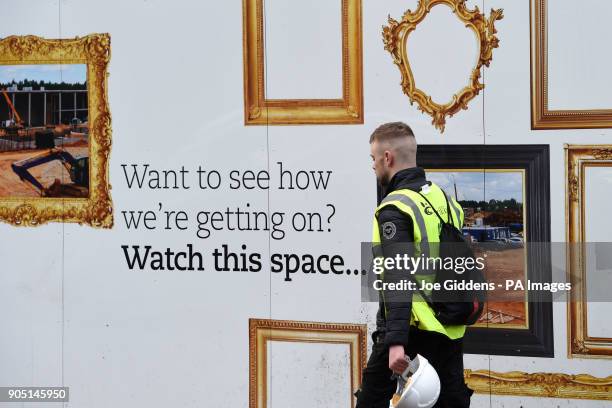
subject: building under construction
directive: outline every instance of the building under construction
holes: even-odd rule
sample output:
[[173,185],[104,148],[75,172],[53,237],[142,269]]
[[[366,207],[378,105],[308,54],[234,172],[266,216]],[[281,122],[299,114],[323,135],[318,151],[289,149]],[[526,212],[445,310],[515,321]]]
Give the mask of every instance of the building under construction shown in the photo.
[[[4,90],[12,104],[21,117],[24,126],[31,127],[43,127],[49,125],[68,124],[73,123],[75,118],[82,122],[87,122],[88,110],[87,89],[47,90],[43,87],[37,90],[27,87],[19,89],[15,85]],[[4,121],[13,119],[14,114],[5,98],[0,98],[0,120]]]
[[83,89],[52,89],[25,87],[20,89],[14,85],[0,91],[4,94],[0,99],[0,152],[46,147],[53,144],[49,139],[69,137],[70,133],[88,134],[88,105],[87,90],[83,84]]

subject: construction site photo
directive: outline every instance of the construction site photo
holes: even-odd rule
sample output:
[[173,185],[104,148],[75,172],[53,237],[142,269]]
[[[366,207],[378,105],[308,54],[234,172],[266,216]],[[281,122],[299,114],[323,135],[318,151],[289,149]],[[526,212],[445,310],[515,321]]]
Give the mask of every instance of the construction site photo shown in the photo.
[[86,64],[61,65],[57,64],[42,65],[0,65],[0,198],[62,197],[85,198],[89,197],[89,136],[87,74]]
[[[527,285],[527,270],[525,249],[524,176],[521,170],[509,170],[505,171],[491,170],[480,170],[474,171],[469,170],[457,172],[435,171],[428,172],[429,179],[435,182],[456,199],[463,209],[464,217],[463,233],[474,246],[477,256],[484,256],[486,260],[485,274],[487,281],[496,284],[502,284],[507,280],[518,280]],[[488,301],[486,311],[477,322],[483,325],[501,325],[514,328],[527,328],[527,291],[519,289],[508,291],[502,296],[503,301]]]

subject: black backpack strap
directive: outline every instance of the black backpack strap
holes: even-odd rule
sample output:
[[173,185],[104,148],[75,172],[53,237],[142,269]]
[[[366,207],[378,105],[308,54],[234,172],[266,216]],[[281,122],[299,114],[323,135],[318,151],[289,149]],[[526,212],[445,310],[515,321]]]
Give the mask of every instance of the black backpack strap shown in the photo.
[[449,223],[454,225],[453,221],[452,214],[450,207],[450,204],[445,192],[440,188],[445,198],[446,203],[447,207],[447,215],[448,213],[447,221],[444,221],[438,212],[428,199],[420,192],[417,193],[427,202],[434,212],[439,219],[441,223]]
[[[452,223],[452,216],[448,199],[444,191],[440,189],[444,195],[447,205],[448,221],[443,220],[443,219],[440,215],[436,209],[426,197],[422,193],[418,192],[419,195],[427,202],[434,212],[439,219],[441,223],[448,223],[448,222]],[[436,309],[435,308],[432,299],[428,296],[417,286],[417,290],[421,296],[426,302],[430,307],[436,316],[437,317]],[[414,282],[418,285],[418,283],[414,280],[412,275],[410,275],[410,280]]]
[[410,280],[415,283],[417,291],[418,291],[421,296],[434,312],[435,315],[435,310],[433,302],[430,296],[427,295],[419,288],[418,283],[414,278],[415,277],[411,274],[410,273],[409,278]]
[[[453,214],[454,211],[451,211],[450,205],[450,201],[446,195],[446,193],[441,188],[441,192],[442,191],[446,201],[447,207],[448,220],[450,224],[454,225],[453,218],[452,214]],[[458,220],[457,220],[458,222],[460,221]]]

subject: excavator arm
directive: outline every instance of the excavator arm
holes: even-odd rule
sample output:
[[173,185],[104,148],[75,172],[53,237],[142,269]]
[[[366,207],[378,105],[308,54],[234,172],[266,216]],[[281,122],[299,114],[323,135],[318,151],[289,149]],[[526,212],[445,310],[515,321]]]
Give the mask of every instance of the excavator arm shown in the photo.
[[89,186],[88,172],[88,157],[77,158],[73,157],[70,153],[62,149],[54,148],[46,152],[40,154],[11,164],[12,169],[22,181],[27,181],[39,190],[42,196],[49,196],[51,192],[51,188],[45,188],[29,171],[29,169],[55,160],[59,160],[69,173],[71,180],[78,188],[87,190]]

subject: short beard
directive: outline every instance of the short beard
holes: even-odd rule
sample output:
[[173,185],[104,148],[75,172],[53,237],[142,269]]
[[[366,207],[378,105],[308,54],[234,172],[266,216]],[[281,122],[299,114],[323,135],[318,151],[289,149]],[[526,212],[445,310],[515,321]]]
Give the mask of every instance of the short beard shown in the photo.
[[390,176],[389,178],[388,174],[383,174],[379,180],[379,182],[381,186],[386,188],[388,185],[390,181]]

